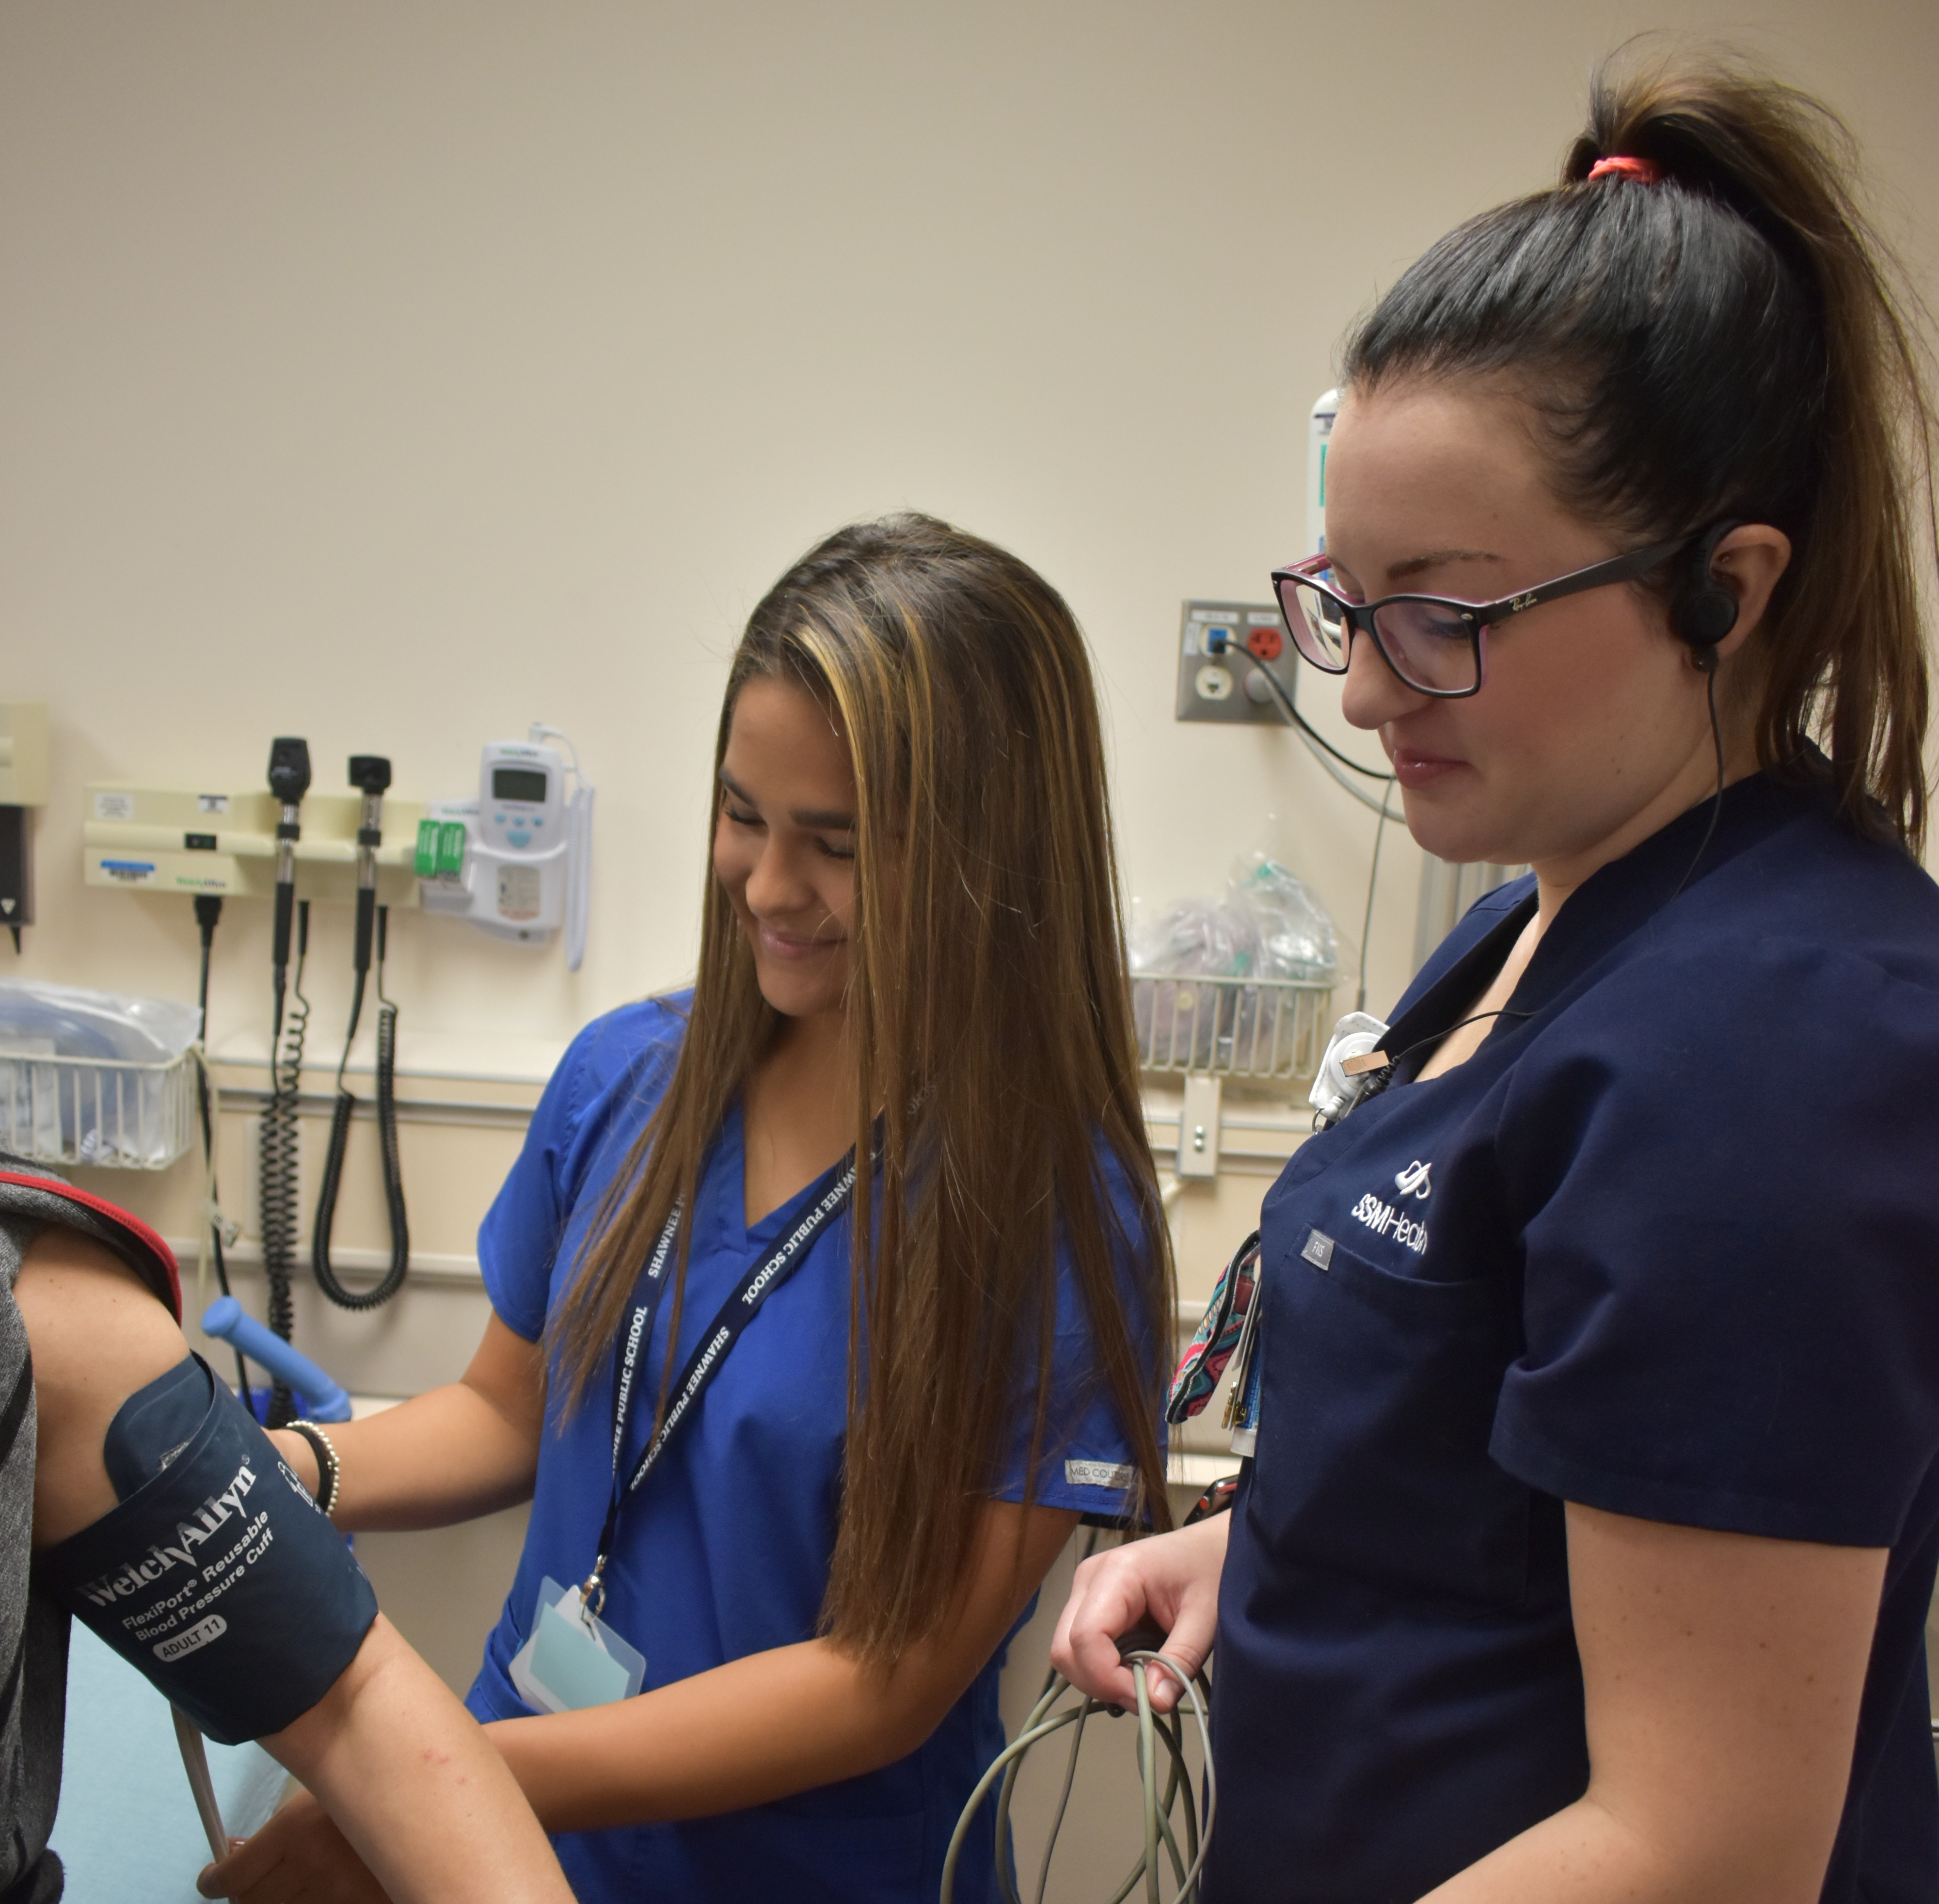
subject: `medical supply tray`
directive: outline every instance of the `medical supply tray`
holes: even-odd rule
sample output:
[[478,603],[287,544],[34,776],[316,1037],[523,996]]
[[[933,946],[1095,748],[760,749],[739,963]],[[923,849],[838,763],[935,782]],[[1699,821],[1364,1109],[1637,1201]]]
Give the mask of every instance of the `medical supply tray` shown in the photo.
[[1140,974],[1132,978],[1132,996],[1142,1068],[1148,1073],[1202,1073],[1262,1080],[1307,1079],[1317,1072],[1333,1019],[1335,981]]
[[21,1157],[51,1164],[161,1170],[175,1162],[194,1138],[196,1054],[192,1049],[161,1062],[0,1052],[0,1148]]
[[158,1169],[169,1166],[187,1149],[195,1131],[195,1074],[200,1019],[199,1008],[181,1002],[113,994],[37,979],[0,979],[0,1148],[44,1163]]

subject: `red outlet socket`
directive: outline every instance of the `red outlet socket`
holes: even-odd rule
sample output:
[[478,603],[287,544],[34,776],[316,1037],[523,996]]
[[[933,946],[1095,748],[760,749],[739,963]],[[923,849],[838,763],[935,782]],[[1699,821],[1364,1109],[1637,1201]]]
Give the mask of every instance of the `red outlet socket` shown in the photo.
[[1283,639],[1280,629],[1273,624],[1254,626],[1247,633],[1245,643],[1248,651],[1261,661],[1270,663],[1278,660],[1283,650]]

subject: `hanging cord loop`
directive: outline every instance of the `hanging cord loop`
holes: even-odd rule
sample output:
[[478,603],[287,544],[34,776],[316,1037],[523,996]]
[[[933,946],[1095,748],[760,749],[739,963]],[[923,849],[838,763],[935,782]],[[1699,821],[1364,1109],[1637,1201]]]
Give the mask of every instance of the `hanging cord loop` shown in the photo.
[[[219,1098],[207,1061],[208,1006],[214,936],[223,909],[221,894],[197,894],[193,902],[200,940],[197,1038],[193,1049],[196,1073],[197,1098],[204,1174],[204,1213],[206,1220],[199,1244],[197,1262],[198,1302],[206,1305],[206,1275],[212,1258],[220,1293],[230,1295],[224,1249],[236,1241],[238,1229],[219,1208],[214,1135],[219,1124]],[[246,1400],[249,1390],[246,1368],[239,1349],[234,1353],[239,1391]]]
[[[1198,1904],[1200,1882],[1216,1811],[1216,1783],[1209,1735],[1210,1687],[1203,1674],[1188,1674],[1163,1652],[1120,1643],[1121,1658],[1136,1670],[1137,1760],[1142,1787],[1143,1845],[1139,1859],[1110,1896],[1107,1904],[1124,1904],[1141,1885],[1146,1904]],[[952,1834],[943,1869],[939,1904],[954,1904],[957,1871],[972,1824],[995,1787],[997,1882],[1004,1904],[1023,1904],[1006,1850],[1010,1842],[1010,1808],[1021,1763],[1030,1750],[1060,1730],[1073,1728],[1058,1802],[1050,1824],[1033,1904],[1043,1904],[1052,1857],[1071,1794],[1084,1728],[1092,1716],[1123,1717],[1121,1708],[1087,1698],[1064,1705],[1073,1688],[1053,1670],[1047,1675],[1043,1694],[1015,1738],[985,1773],[973,1792]],[[1152,1708],[1147,1667],[1155,1667],[1178,1686],[1180,1704],[1168,1717]],[[1186,1751],[1187,1708],[1195,1721],[1204,1770],[1202,1806],[1195,1790]],[[1164,1865],[1168,1865],[1173,1887],[1167,1900],[1161,1883]]]
[[384,992],[388,908],[379,906],[376,912],[378,1022],[376,1108],[391,1247],[390,1265],[381,1281],[367,1290],[350,1290],[339,1279],[330,1257],[331,1236],[352,1122],[358,1101],[344,1081],[363,1001],[365,974],[356,975],[349,1029],[338,1070],[330,1138],[312,1232],[312,1269],[319,1287],[331,1302],[350,1311],[370,1311],[391,1300],[403,1285],[409,1266],[409,1232],[398,1144],[395,1087],[397,1006]]

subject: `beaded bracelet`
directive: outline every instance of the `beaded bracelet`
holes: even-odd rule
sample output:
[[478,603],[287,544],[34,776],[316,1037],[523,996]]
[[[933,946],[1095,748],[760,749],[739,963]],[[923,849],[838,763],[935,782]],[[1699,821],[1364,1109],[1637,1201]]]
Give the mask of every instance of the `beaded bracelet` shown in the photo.
[[339,1494],[340,1467],[338,1454],[323,1426],[308,1419],[297,1419],[288,1424],[290,1429],[302,1436],[309,1443],[316,1458],[319,1471],[319,1487],[316,1497],[318,1506],[327,1518],[332,1514]]

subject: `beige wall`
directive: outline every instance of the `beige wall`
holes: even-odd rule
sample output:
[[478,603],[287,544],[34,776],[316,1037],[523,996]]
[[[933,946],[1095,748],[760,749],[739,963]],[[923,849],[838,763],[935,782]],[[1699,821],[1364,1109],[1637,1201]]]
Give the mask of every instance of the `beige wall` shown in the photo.
[[[1630,5],[988,5],[966,8],[854,5],[135,5],[22,0],[0,16],[0,695],[53,705],[59,791],[40,827],[41,915],[19,970],[182,995],[193,982],[187,906],[78,887],[78,787],[93,777],[256,785],[273,732],[306,732],[327,786],[352,750],[388,751],[401,794],[464,791],[482,742],[543,716],[578,739],[601,785],[593,946],[582,974],[434,920],[403,921],[394,958],[407,1043],[483,1053],[528,1036],[555,1044],[597,1010],[680,976],[692,956],[709,734],[728,647],[760,589],[815,534],[860,513],[919,504],[1011,543],[1067,591],[1096,644],[1109,703],[1129,889],[1154,902],[1216,882],[1235,851],[1270,846],[1307,873],[1356,935],[1371,824],[1278,732],[1176,727],[1170,717],[1174,619],[1186,594],[1254,596],[1301,531],[1303,419],[1344,323],[1423,244],[1468,212],[1545,179],[1577,120],[1592,58],[1660,12]],[[1939,11],[1919,1],[1761,4],[1752,38],[1850,114],[1922,272],[1939,257]],[[260,907],[225,925],[213,1031],[218,1046],[263,1036]],[[1375,915],[1373,995],[1390,998],[1407,973],[1417,861],[1391,840]],[[344,919],[320,931],[319,1031],[342,1010]]]
[[[537,1075],[595,1012],[681,976],[693,957],[710,733],[729,645],[765,583],[819,532],[862,513],[918,505],[1013,545],[1067,593],[1094,642],[1109,708],[1128,889],[1151,903],[1216,886],[1234,854],[1263,846],[1301,870],[1356,935],[1372,826],[1280,733],[1176,727],[1170,717],[1177,603],[1186,595],[1253,598],[1302,533],[1304,420],[1344,324],[1429,241],[1463,215],[1550,177],[1597,54],[1667,18],[1733,27],[1850,117],[1880,187],[1883,221],[1928,288],[1939,277],[1939,11],[1926,0],[1336,4],[980,0],[980,5],[259,4],[17,0],[0,11],[0,696],[53,705],[57,793],[39,825],[41,924],[0,970],[192,996],[194,940],[186,902],[84,890],[78,876],[82,781],[111,777],[215,788],[257,784],[273,733],[306,733],[328,788],[352,751],[388,751],[404,796],[466,791],[481,745],[543,717],[575,736],[601,785],[592,945],[583,973],[426,918],[402,919],[393,942],[406,1066]],[[383,1317],[306,1324],[344,1369],[397,1392],[452,1370],[483,1315],[463,1279],[426,1285]],[[517,1139],[503,1123],[409,1126],[405,1150],[421,1249],[459,1259]],[[263,909],[234,905],[222,930],[211,1031],[219,1051],[260,1052],[267,1030]],[[1418,858],[1390,833],[1374,915],[1371,1000],[1390,1001],[1408,975]],[[1189,1284],[1198,1287],[1256,1208],[1262,1176],[1231,1176],[1182,1208]],[[348,922],[319,921],[314,1056],[341,1036]],[[185,1165],[160,1184],[112,1183],[181,1235],[195,1223],[196,1183]],[[368,1144],[354,1155],[346,1238],[378,1241]],[[228,1201],[252,1221],[247,1120],[225,1133]]]
[[[693,954],[710,732],[729,644],[764,584],[816,534],[857,514],[916,504],[1012,544],[1067,592],[1095,643],[1109,709],[1128,890],[1150,903],[1216,886],[1234,854],[1264,846],[1304,873],[1356,937],[1372,825],[1280,732],[1179,727],[1170,717],[1176,605],[1185,595],[1253,596],[1301,535],[1304,419],[1344,324],[1428,240],[1472,210],[1545,180],[1576,123],[1593,59],[1664,12],[1633,5],[985,4],[966,9],[889,5],[136,5],[23,0],[0,14],[0,695],[53,705],[57,792],[39,823],[41,924],[11,970],[179,996],[193,992],[193,937],[185,901],[83,889],[78,878],[81,784],[104,777],[210,787],[258,784],[272,733],[306,733],[326,787],[352,750],[388,751],[400,795],[465,791],[482,743],[543,717],[576,736],[601,785],[592,946],[581,974],[447,921],[405,918],[393,943],[406,1064],[534,1074],[593,1013],[681,976]],[[1893,231],[1928,285],[1939,257],[1939,11],[1919,0],[1764,0],[1743,38],[1823,92],[1858,128]],[[266,1037],[266,908],[232,904],[218,949],[212,1043],[242,1054]],[[506,1155],[501,1135],[438,1147],[420,1245],[461,1254]],[[1418,856],[1397,828],[1383,858],[1370,955],[1372,1002],[1391,1000],[1408,972]],[[348,920],[318,919],[315,1056],[341,1036]],[[193,1215],[181,1181],[138,1193]],[[1729,24],[1742,10],[1708,3],[1677,14]],[[373,1241],[367,1199],[345,1224]]]

